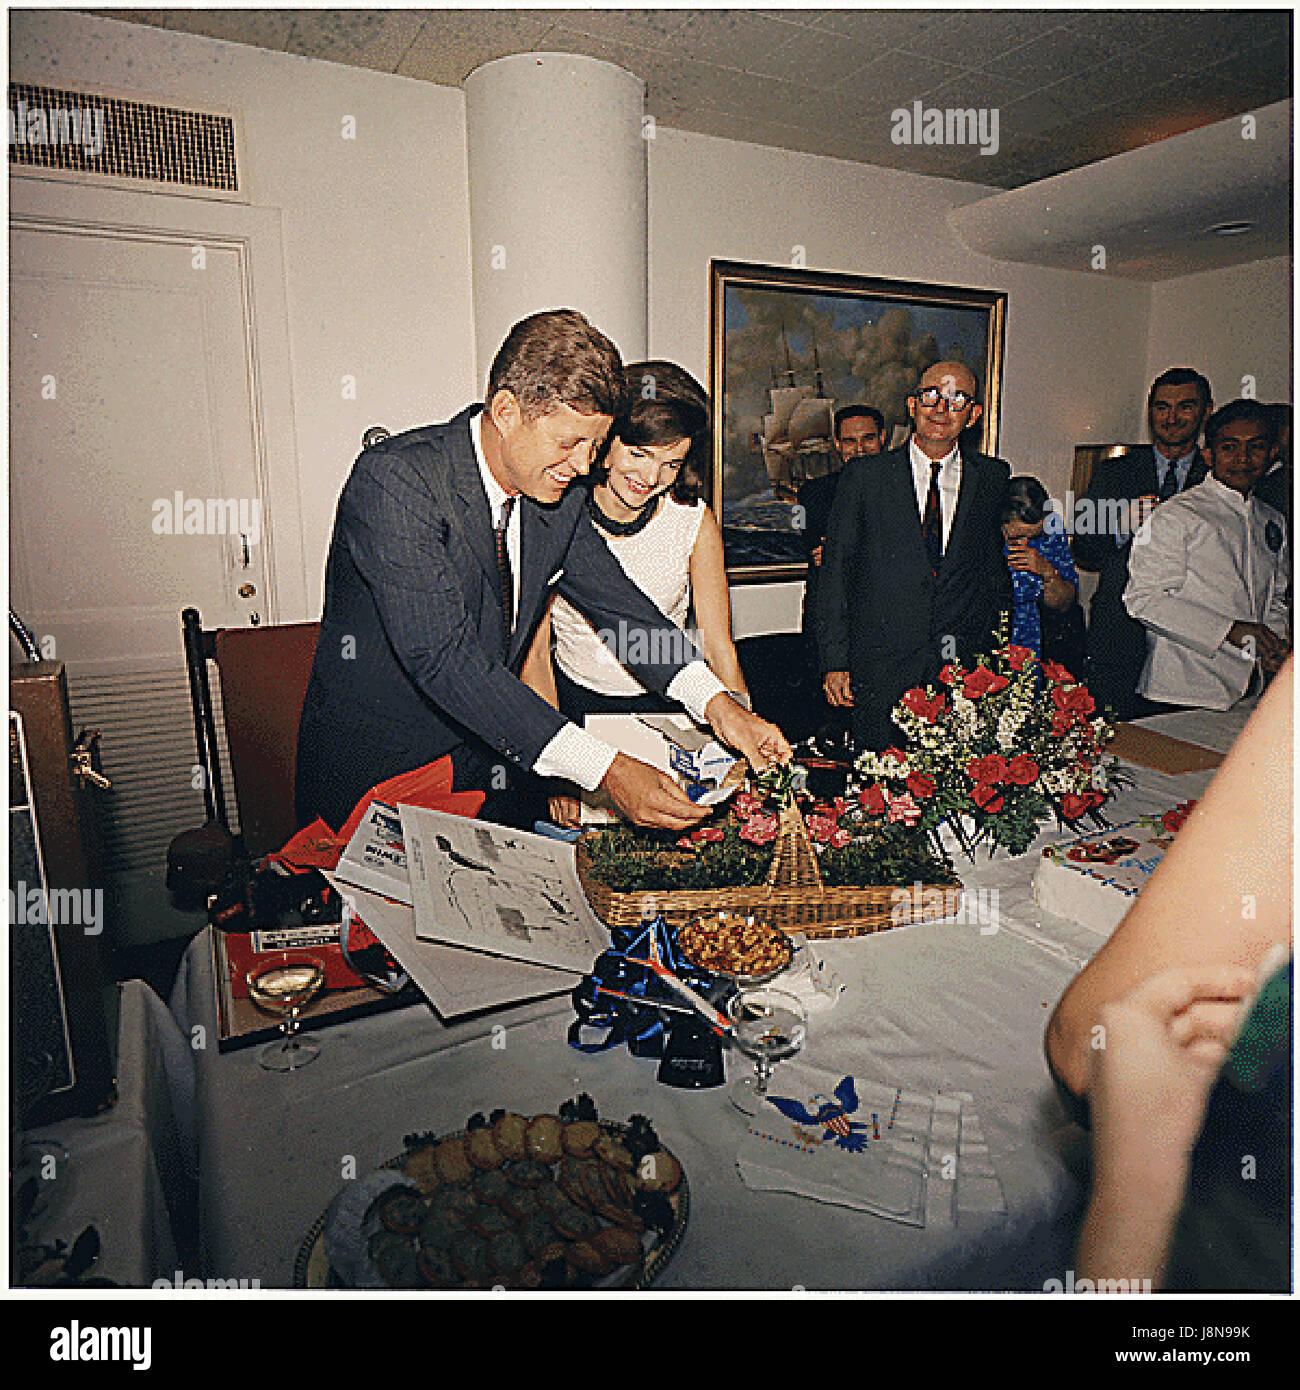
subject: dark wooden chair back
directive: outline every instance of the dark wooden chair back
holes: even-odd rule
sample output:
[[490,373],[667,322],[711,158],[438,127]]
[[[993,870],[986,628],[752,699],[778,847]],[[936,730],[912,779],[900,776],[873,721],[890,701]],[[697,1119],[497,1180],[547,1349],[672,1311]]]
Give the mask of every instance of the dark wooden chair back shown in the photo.
[[294,790],[298,728],[319,634],[319,622],[204,630],[197,609],[189,608],[182,613],[182,626],[194,713],[197,749],[205,777],[204,789],[209,823],[229,829],[207,667],[210,661],[216,664],[220,685],[223,722],[244,853],[253,860],[282,848],[297,830]]
[[253,860],[280,849],[297,831],[294,789],[298,728],[317,643],[319,622],[218,629],[211,632],[212,652],[219,674],[226,735],[244,850]]

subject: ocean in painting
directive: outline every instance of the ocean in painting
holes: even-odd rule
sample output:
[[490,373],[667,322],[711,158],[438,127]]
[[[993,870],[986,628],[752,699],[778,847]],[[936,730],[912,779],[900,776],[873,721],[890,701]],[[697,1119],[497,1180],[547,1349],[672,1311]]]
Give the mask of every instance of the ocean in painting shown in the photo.
[[806,560],[803,537],[794,526],[794,508],[791,502],[780,498],[769,488],[733,503],[729,501],[725,504],[721,527],[729,566],[736,567],[794,563],[802,565]]

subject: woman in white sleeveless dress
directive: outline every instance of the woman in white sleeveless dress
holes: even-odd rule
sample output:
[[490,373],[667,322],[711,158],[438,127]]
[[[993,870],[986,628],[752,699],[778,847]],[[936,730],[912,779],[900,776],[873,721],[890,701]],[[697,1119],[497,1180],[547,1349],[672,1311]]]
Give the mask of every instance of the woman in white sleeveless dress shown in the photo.
[[[693,609],[695,626],[690,635],[719,679],[747,705],[748,694],[731,634],[731,616],[721,530],[711,510],[702,500],[710,441],[708,397],[692,375],[672,363],[651,360],[626,367],[632,405],[627,415],[613,422],[607,454],[592,474],[591,519],[626,572],[683,633]],[[620,657],[636,660],[635,643],[648,640],[644,632],[596,633],[591,624],[558,595],[539,627],[521,672],[523,680],[571,719],[580,723],[589,714],[679,712],[677,704],[643,687],[621,663]],[[563,796],[551,798],[551,816],[561,824],[577,824],[577,797]],[[647,651],[645,659],[665,658]]]

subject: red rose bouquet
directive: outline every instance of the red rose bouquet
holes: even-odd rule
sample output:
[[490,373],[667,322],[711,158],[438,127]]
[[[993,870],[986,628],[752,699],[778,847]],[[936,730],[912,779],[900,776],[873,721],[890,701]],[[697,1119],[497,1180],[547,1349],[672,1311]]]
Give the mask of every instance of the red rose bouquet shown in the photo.
[[905,733],[906,748],[864,754],[857,762],[859,804],[869,815],[926,832],[937,841],[939,828],[947,824],[969,859],[980,842],[1023,854],[1049,818],[1077,832],[1085,820],[1105,826],[1100,809],[1125,779],[1115,758],[1103,755],[1114,728],[1098,711],[1089,690],[1058,663],[1042,663],[1031,649],[1006,643],[1004,629],[998,649],[968,670],[956,661],[942,668],[939,687],[908,690],[894,710],[895,724]]

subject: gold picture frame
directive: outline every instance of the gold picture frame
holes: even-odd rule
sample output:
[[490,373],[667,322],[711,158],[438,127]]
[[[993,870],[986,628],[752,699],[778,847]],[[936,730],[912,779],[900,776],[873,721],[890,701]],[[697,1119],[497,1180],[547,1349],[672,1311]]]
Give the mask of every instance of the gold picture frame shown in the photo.
[[728,575],[734,583],[800,579],[806,574],[798,490],[803,483],[839,468],[829,432],[835,409],[853,402],[874,405],[886,418],[886,447],[897,447],[907,432],[906,397],[929,365],[947,359],[964,361],[978,377],[983,413],[971,433],[977,449],[996,453],[1000,419],[1000,395],[1007,294],[1001,291],[928,284],[714,259],[710,268],[710,380],[713,403],[712,505],[723,531]]

